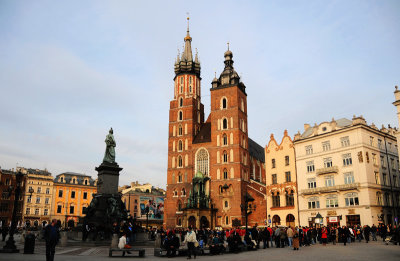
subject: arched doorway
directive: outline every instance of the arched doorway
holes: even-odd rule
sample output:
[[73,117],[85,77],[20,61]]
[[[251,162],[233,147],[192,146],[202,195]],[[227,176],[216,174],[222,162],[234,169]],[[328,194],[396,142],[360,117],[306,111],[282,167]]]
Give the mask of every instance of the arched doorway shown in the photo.
[[208,219],[204,216],[202,216],[200,220],[200,227],[203,228],[209,228],[209,223]]
[[43,221],[42,224],[43,228],[44,227],[47,225],[47,221]]
[[[26,227],[30,227],[31,223],[30,225],[30,220],[27,220],[25,223]],[[4,223],[3,222],[3,224],[4,224]]]
[[38,227],[39,223],[38,220],[35,220],[34,223],[34,227]]
[[196,218],[194,216],[190,216],[188,220],[188,226],[193,227],[191,228],[196,228]]
[[74,220],[70,219],[67,224],[69,225],[67,226],[71,228],[74,227]]
[[289,227],[289,226],[293,228],[295,225],[295,219],[294,215],[290,214],[288,214],[286,218],[286,226]]
[[274,215],[272,219],[272,224],[273,226],[277,226],[280,225],[280,217],[278,215]]

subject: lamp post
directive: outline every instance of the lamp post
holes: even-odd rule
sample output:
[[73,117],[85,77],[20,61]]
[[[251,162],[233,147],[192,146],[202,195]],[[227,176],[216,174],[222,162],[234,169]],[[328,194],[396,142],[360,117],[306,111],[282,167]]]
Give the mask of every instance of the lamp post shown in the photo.
[[[15,245],[15,243],[14,238],[13,238],[16,227],[17,219],[16,214],[17,216],[18,203],[21,192],[21,184],[23,176],[23,175],[19,170],[16,176],[16,187],[14,193],[14,204],[13,208],[11,226],[9,232],[9,238],[6,243],[6,244],[0,252],[5,253],[19,253],[19,251]],[[9,191],[9,192],[11,196],[12,190],[12,186]]]
[[253,213],[252,212],[256,210],[256,205],[254,204],[253,206],[249,206],[249,202],[253,202],[254,201],[254,197],[253,199],[246,191],[246,193],[244,197],[244,204],[241,204],[241,209],[245,214],[245,223],[246,233],[248,230],[248,216]]
[[317,227],[320,227],[322,222],[323,222],[323,218],[319,212],[318,212],[315,218],[315,224],[318,225],[316,224],[320,225]]

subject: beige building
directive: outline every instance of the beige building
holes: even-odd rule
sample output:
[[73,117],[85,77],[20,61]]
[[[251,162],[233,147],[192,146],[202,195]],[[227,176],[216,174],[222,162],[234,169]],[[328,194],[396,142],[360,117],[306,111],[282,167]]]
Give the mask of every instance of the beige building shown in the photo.
[[299,225],[298,211],[297,190],[295,152],[293,143],[286,130],[280,144],[277,143],[272,133],[270,139],[265,149],[266,188],[267,202],[267,209],[268,225],[275,226],[279,225],[290,226],[295,226]]
[[17,167],[17,172],[20,171],[24,174],[26,174],[26,182],[24,195],[23,216],[23,221],[26,225],[35,226],[41,225],[45,224],[50,223],[50,215],[52,200],[52,196],[53,178],[51,175],[51,173],[46,170],[32,169],[28,169],[21,167]]
[[383,127],[379,130],[374,124],[368,125],[363,117],[355,117],[351,120],[341,119],[322,123],[313,127],[305,124],[303,134],[296,134],[294,140],[295,147],[299,195],[299,205],[300,225],[305,226],[315,225],[315,218],[318,213],[322,216],[324,225],[369,225],[381,223],[393,223],[394,217],[398,215],[400,198],[398,154],[394,129]]

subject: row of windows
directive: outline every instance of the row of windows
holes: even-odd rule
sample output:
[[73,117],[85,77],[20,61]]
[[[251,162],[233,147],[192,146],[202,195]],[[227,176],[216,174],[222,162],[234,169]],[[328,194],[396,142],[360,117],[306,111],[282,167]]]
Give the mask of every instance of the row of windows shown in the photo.
[[[71,191],[70,198],[74,198],[76,197],[76,193],[75,191]],[[58,193],[58,197],[62,198],[63,196],[63,190],[59,190]],[[88,198],[88,194],[87,192],[83,192],[83,199],[87,199]]]
[[[27,198],[27,203],[32,203],[32,197],[30,194]],[[35,203],[36,202],[38,205],[41,201],[41,197],[39,196],[38,196],[37,195]],[[45,204],[49,204],[50,198],[45,198]]]
[[[390,186],[391,185],[389,181],[388,182],[388,177],[386,173],[382,173],[382,179],[379,172],[377,171],[375,171],[375,183],[379,185],[381,185],[381,184],[386,186]],[[397,187],[399,186],[398,179],[396,175],[393,175],[393,184],[391,184],[395,187]]]
[[[348,136],[347,136],[340,138],[342,148],[343,147],[351,146],[350,145],[350,141]],[[330,141],[325,141],[321,143],[322,149],[324,151],[329,151],[331,148]],[[308,145],[306,146],[305,147],[305,151],[307,155],[313,154],[313,147],[312,145]]]
[[[271,159],[271,168],[276,168],[276,162],[275,158],[273,159]],[[291,163],[290,162],[289,156],[285,156],[285,166],[287,166]]]
[[[181,95],[184,91],[184,76],[180,77],[179,77],[176,82],[176,85],[179,85],[179,92]],[[193,91],[193,82],[194,84],[193,76],[188,76],[189,82],[189,93],[192,93]],[[200,88],[197,88],[197,95],[200,95],[199,90],[200,92]],[[199,86],[200,82],[197,78],[197,86]]]
[[[352,158],[351,153],[347,153],[342,155],[342,160],[343,166],[348,166],[352,165]],[[308,173],[314,172],[315,171],[315,167],[313,159],[312,161],[307,161],[306,164],[306,169]],[[329,158],[324,158],[324,168],[328,168],[333,166],[332,159],[333,158],[327,157]]]
[[[41,187],[37,187],[37,191],[36,192],[38,193],[42,193],[42,189]],[[46,194],[50,194],[50,188],[46,188],[45,192]],[[33,188],[32,186],[29,186],[28,191],[30,191],[35,192]]]
[[[69,214],[74,214],[75,212],[75,206],[71,206],[73,205],[69,206]],[[57,214],[61,214],[62,212],[62,210],[63,206],[61,205],[57,205]],[[83,206],[82,209],[82,213],[85,213],[87,206]]]
[[[285,182],[291,182],[291,173],[292,172],[289,171],[285,172]],[[272,184],[278,184],[277,175],[278,174],[272,174]]]
[[[292,190],[288,191],[285,191],[285,194],[286,206],[294,206],[294,191]],[[280,201],[280,192],[273,192],[271,193],[272,201],[272,206],[275,207],[279,207],[281,206]]]
[[[78,182],[76,178],[73,178],[71,181],[72,184],[78,184]],[[86,178],[84,181],[84,185],[89,185],[89,182]],[[64,177],[60,177],[60,182],[66,182],[66,180],[64,180]]]
[[[382,141],[382,139],[377,139],[377,143],[375,146],[375,137],[371,136],[370,135],[369,145],[374,147],[376,146],[380,149],[385,149],[384,145]],[[395,152],[397,152],[397,145],[393,145],[395,146],[393,147],[391,142],[388,142],[387,145],[387,149],[388,151],[392,151],[394,149]]]
[[[35,211],[31,214],[37,215],[40,215],[40,210],[39,208],[35,208]],[[28,215],[30,215],[31,213],[31,209],[30,208],[26,208],[25,214]],[[49,210],[48,209],[44,209],[43,214],[45,216],[47,216],[49,214]]]
[[[181,197],[186,197],[186,192],[185,188],[182,188],[181,193]],[[175,189],[173,192],[173,197],[178,197],[178,191]]]
[[[353,192],[354,193],[348,193],[344,195],[345,202],[345,206],[352,206],[359,205],[359,203],[358,194]],[[339,207],[338,195],[330,195],[325,198],[325,203],[326,208],[332,208]],[[311,209],[320,208],[320,202],[319,197],[312,197],[308,199],[308,209]]]

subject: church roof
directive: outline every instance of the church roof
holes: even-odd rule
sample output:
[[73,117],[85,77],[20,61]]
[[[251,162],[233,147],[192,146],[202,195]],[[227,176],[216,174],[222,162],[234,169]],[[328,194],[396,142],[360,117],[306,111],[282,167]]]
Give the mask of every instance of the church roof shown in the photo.
[[249,150],[250,156],[257,159],[258,160],[263,163],[265,162],[265,152],[262,146],[261,146],[254,141],[250,138],[249,139]]
[[206,121],[201,127],[199,132],[196,136],[193,141],[193,144],[202,143],[212,142],[211,141],[211,122]]

